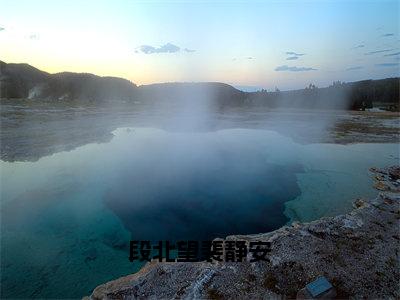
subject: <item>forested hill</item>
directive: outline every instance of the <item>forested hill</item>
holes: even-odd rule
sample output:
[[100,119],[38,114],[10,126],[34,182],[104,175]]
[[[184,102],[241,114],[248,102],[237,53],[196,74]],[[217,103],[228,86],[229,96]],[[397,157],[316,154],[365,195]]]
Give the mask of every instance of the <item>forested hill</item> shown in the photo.
[[398,110],[400,99],[400,78],[389,78],[377,80],[366,80],[348,83],[344,83],[339,81],[335,82],[329,87],[319,88],[311,84],[304,89],[289,91],[282,91],[277,90],[273,92],[262,91],[250,93],[250,102],[255,105],[267,105],[271,107],[286,107],[307,108],[311,107],[332,108],[342,108],[353,109],[370,108],[378,106],[391,107]]
[[385,106],[398,111],[400,99],[400,78],[392,78],[377,80],[367,80],[349,83],[335,82],[329,87],[319,88],[311,84],[304,89],[289,91],[274,91],[242,92],[227,84],[214,82],[202,83],[169,83],[138,86],[128,80],[112,77],[102,77],[86,73],[73,73],[67,72],[52,74],[39,70],[27,64],[10,64],[0,61],[0,99],[25,99],[47,101],[59,101],[75,103],[83,105],[88,103],[98,105],[105,103],[111,104],[126,103],[150,103],[154,105],[192,105],[194,110],[201,101],[206,101],[216,108],[223,109],[232,107],[251,106],[259,106],[275,108],[356,109],[378,106]]
[[73,101],[81,104],[116,100],[117,101],[126,101],[133,100],[135,95],[136,85],[125,79],[112,77],[102,77],[86,73],[77,73],[65,72],[53,74],[46,73],[27,64],[8,64],[0,61],[0,94],[1,98],[10,98],[40,100],[61,101]]

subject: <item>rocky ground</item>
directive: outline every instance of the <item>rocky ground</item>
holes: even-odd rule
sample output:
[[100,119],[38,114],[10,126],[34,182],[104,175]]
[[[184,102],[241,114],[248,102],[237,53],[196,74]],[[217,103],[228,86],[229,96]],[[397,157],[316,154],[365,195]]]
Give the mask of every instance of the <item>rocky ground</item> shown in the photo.
[[266,299],[280,297],[295,298],[299,290],[319,276],[324,275],[333,285],[336,290],[337,298],[383,298],[400,299],[400,269],[399,262],[400,238],[399,234],[400,216],[400,166],[384,169],[371,169],[375,176],[375,187],[382,191],[376,199],[369,200],[357,199],[354,203],[354,210],[348,214],[330,218],[325,218],[306,224],[295,223],[269,233],[243,236],[239,235],[229,236],[225,240],[267,241],[272,244],[268,262],[249,262],[249,254],[246,262],[238,263],[161,263],[153,261],[149,263],[137,273],[98,286],[88,299],[162,299],[183,298],[196,299],[200,298],[213,299]]
[[341,118],[336,122],[334,124],[330,131],[330,140],[334,142],[344,144],[361,142],[364,143],[368,142],[375,143],[384,143],[390,141],[395,143],[399,141],[400,127],[400,114],[393,112],[377,112],[355,111]]

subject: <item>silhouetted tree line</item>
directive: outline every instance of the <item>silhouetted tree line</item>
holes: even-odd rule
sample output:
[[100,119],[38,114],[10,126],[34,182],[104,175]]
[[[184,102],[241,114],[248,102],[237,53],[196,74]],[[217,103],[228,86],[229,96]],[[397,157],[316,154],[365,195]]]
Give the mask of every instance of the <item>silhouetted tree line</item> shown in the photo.
[[308,85],[305,89],[289,91],[279,91],[276,87],[274,92],[270,92],[263,90],[253,93],[248,93],[249,103],[275,108],[280,107],[311,108],[321,108],[363,110],[367,108],[378,107],[383,107],[390,110],[399,110],[400,94],[400,78],[390,78],[379,80],[367,80],[349,83],[345,83],[340,81],[334,81],[329,87],[319,88],[313,84]]

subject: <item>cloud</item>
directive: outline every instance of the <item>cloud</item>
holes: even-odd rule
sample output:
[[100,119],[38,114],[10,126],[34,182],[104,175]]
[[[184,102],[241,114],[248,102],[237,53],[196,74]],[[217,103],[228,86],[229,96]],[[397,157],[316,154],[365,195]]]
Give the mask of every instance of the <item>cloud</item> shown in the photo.
[[395,49],[386,49],[382,50],[378,50],[365,53],[365,55],[370,55],[380,53],[393,51]]
[[286,52],[286,55],[298,56],[302,56],[306,54],[305,53],[301,53],[291,52]]
[[356,49],[363,48],[366,46],[363,44],[359,44],[361,45],[358,45],[350,49]]
[[138,53],[140,51],[143,53],[147,54],[164,53],[173,53],[178,52],[180,51],[180,47],[170,43],[168,43],[164,45],[157,48],[149,45],[143,45],[138,48],[139,49],[134,52]]
[[394,34],[392,33],[387,33],[382,35],[380,36],[382,37],[387,37],[394,36]]
[[381,63],[379,64],[375,64],[375,66],[380,67],[390,67],[399,66],[399,63]]
[[359,70],[363,68],[362,66],[356,66],[354,67],[350,67],[346,69],[346,71]]
[[282,65],[275,68],[275,71],[285,71],[296,72],[307,71],[311,71],[318,70],[310,67],[299,67],[293,66],[295,67],[290,67],[286,65]]
[[232,58],[232,61],[245,60],[252,60],[256,58],[250,56],[248,57],[236,58]]
[[4,27],[0,27],[0,31],[2,31],[6,29]]
[[285,59],[287,60],[297,60],[298,58],[298,56],[291,56],[287,58]]
[[150,54],[169,53],[176,53],[182,51],[186,52],[187,53],[192,53],[196,51],[197,50],[186,48],[182,49],[178,46],[171,43],[167,43],[159,47],[155,47],[150,45],[142,45],[135,49],[134,53],[139,53],[141,52],[145,54]]
[[29,34],[29,39],[34,40],[39,40],[39,35],[37,34],[31,34],[30,36]]
[[396,52],[396,53],[387,54],[383,55],[386,57],[393,56],[399,56],[400,54],[400,52]]

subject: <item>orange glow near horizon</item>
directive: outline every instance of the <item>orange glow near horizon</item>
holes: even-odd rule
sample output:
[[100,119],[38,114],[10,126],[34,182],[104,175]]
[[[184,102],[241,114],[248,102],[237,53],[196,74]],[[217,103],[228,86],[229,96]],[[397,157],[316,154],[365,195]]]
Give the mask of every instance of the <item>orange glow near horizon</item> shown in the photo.
[[213,3],[203,2],[153,2],[117,0],[113,1],[52,1],[48,0],[28,1],[14,0],[12,4],[4,3],[0,15],[0,60],[10,63],[27,63],[41,70],[52,73],[67,71],[91,73],[101,76],[113,76],[127,79],[138,85],[165,82],[181,82],[216,81],[236,85],[247,85],[270,89],[289,89],[302,88],[311,83],[321,86],[326,86],[337,80],[352,81],[399,76],[399,53],[400,48],[398,2],[365,3],[361,6],[354,2],[346,3],[329,1],[296,3],[262,2]]

